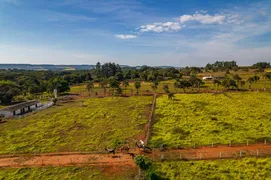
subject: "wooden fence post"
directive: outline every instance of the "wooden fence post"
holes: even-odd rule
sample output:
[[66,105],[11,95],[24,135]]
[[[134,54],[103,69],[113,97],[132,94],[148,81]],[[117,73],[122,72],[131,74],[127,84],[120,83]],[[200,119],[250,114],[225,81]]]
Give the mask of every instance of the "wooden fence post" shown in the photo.
[[240,149],[240,159],[242,156],[242,151]]
[[265,138],[264,145],[267,145],[267,142]]

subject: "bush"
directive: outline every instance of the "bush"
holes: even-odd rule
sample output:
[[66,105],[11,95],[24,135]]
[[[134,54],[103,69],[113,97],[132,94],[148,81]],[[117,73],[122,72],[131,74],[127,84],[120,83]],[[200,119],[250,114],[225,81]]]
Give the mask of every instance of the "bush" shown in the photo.
[[136,156],[134,160],[136,165],[140,167],[142,170],[146,170],[150,169],[152,165],[152,161],[143,155],[139,155],[137,156]]

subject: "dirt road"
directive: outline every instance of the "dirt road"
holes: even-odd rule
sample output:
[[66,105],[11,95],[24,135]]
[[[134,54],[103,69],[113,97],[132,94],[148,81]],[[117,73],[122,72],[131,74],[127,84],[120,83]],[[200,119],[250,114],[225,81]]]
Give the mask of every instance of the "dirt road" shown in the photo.
[[[30,167],[53,166],[97,166],[102,165],[115,166],[119,166],[126,165],[135,166],[133,159],[129,154],[125,153],[116,153],[115,155],[103,154],[88,154],[73,152],[64,152],[60,153],[51,153],[35,155],[34,154],[16,155],[0,155],[0,167],[4,168],[7,167],[17,168],[24,167]],[[204,159],[208,160],[224,158],[237,158],[249,156],[261,157],[264,156],[271,156],[271,145],[257,144],[246,146],[229,147],[227,146],[207,147],[202,147],[194,149],[193,148],[181,149],[170,149],[162,152],[157,149],[153,150],[152,153],[147,154],[139,150],[133,153],[136,155],[139,154],[144,154],[155,161],[166,160],[178,160],[182,159],[191,160],[197,160]]]

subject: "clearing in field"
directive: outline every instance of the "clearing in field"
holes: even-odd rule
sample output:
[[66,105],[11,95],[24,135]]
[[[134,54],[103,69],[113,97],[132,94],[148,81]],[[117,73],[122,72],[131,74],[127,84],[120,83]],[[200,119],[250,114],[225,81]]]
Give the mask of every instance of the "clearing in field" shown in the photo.
[[0,154],[8,153],[43,152],[74,151],[95,151],[102,150],[106,147],[112,147],[120,143],[131,142],[136,136],[144,134],[144,127],[151,109],[152,97],[131,97],[127,98],[119,97],[103,98],[89,99],[84,102],[83,106],[81,101],[59,105],[21,119],[14,119],[0,125]]
[[237,179],[251,179],[255,180],[270,179],[271,177],[271,158],[258,159],[256,158],[243,158],[245,159],[233,160],[226,160],[204,161],[194,161],[164,162],[155,164],[156,173],[160,175],[161,177],[174,180],[177,179],[189,179],[193,180],[212,179],[226,179],[230,180]]
[[156,146],[158,146],[163,143],[173,147],[174,146],[193,146],[194,144],[199,145],[209,145],[212,143],[228,144],[230,140],[233,143],[246,143],[247,139],[251,143],[257,140],[267,139],[267,141],[271,141],[271,93],[247,93],[208,94],[188,94],[176,95],[175,101],[169,100],[167,96],[158,97],[156,106],[154,123],[152,131],[152,136],[151,143]]

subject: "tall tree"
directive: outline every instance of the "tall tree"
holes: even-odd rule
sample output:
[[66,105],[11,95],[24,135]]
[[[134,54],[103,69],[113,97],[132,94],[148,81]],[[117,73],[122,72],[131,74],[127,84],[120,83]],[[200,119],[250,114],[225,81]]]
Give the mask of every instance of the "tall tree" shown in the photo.
[[271,73],[269,72],[267,72],[263,74],[263,78],[265,79],[265,85],[264,85],[266,89],[266,82],[267,80],[271,80]]
[[86,87],[87,91],[88,89],[89,97],[90,97],[93,86],[94,88],[94,83],[93,82],[89,82]]
[[113,94],[115,94],[115,92],[119,93],[121,88],[120,87],[120,82],[114,77],[110,77],[109,80],[109,84],[110,88],[114,89],[113,90]]
[[249,77],[247,81],[248,81],[249,85],[249,89],[251,89],[252,85],[252,84],[254,81],[255,80],[254,77]]
[[69,91],[70,89],[68,82],[62,78],[58,77],[55,78],[50,80],[48,84],[48,88],[47,86],[49,92],[53,92],[54,89],[57,89],[58,93],[61,93]]
[[20,94],[21,93],[21,89],[20,89],[19,85],[11,81],[0,81],[0,99],[1,103],[11,103],[14,96],[16,96]]
[[138,92],[141,87],[141,83],[138,79],[134,84],[135,89],[136,87],[137,93],[138,95]]
[[103,87],[104,92],[104,96],[106,96],[106,91],[107,85],[108,83],[106,79],[102,79],[99,84],[102,89]]
[[163,89],[165,93],[169,93],[170,91],[169,92],[169,87],[166,83],[163,87]]
[[219,79],[214,79],[213,82],[214,86],[218,87],[216,88],[218,89],[221,84],[221,81],[217,80]]
[[159,83],[157,80],[153,80],[155,81],[152,81],[152,85],[151,85],[153,90],[154,90],[155,93],[158,87]]

